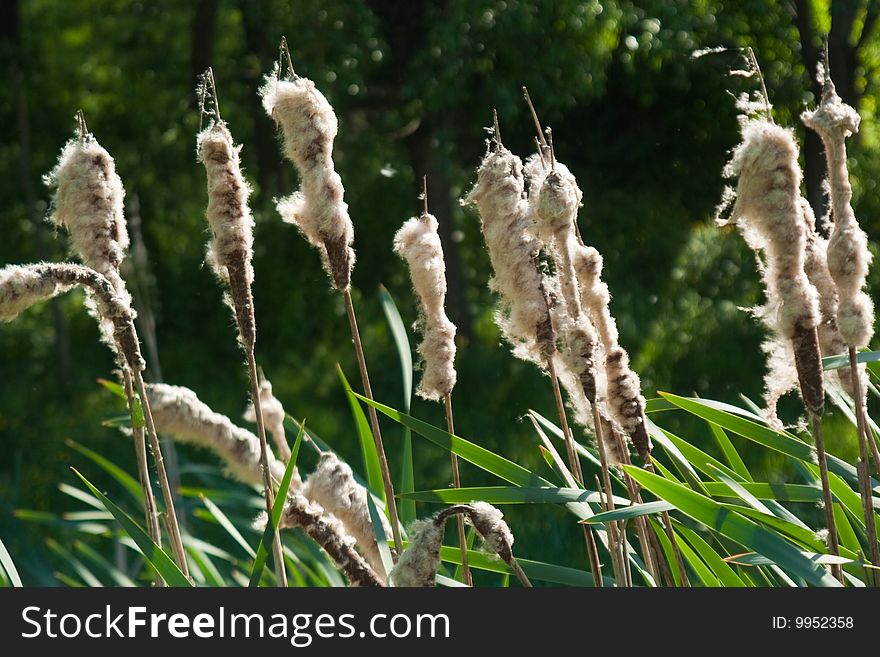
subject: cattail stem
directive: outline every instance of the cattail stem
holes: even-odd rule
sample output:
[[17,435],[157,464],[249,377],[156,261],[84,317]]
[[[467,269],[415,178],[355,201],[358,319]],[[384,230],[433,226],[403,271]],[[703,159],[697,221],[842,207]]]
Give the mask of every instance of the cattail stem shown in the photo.
[[[471,572],[468,565],[467,548],[467,543],[465,531],[465,520],[460,514],[457,519],[458,523],[458,534],[462,563],[462,571],[464,583],[469,586],[473,586],[473,581]],[[444,401],[447,429],[448,433],[454,435],[455,431],[451,395],[451,393],[444,396]],[[461,488],[461,482],[457,454],[450,452],[454,488]]]
[[[259,392],[260,392],[258,374],[253,349],[245,349],[250,381],[252,400],[260,445],[260,459],[263,478],[265,503],[268,515],[270,519],[274,502],[274,495],[268,461],[268,448]],[[276,531],[273,536],[273,554],[275,570],[278,585],[284,587],[288,586],[282,545],[279,532]]]
[[[854,394],[858,433],[859,449],[859,463],[857,468],[859,476],[860,487],[870,559],[875,566],[880,566],[880,552],[878,552],[877,534],[870,481],[868,449],[867,444],[869,439],[865,415],[864,400],[857,362],[857,353],[854,346],[849,346],[850,369]],[[876,585],[878,580],[872,571],[868,576],[869,581]]]
[[[660,553],[652,541],[653,534],[649,529],[647,521],[643,515],[634,520],[645,566],[654,580],[656,587],[661,585],[661,573],[658,566],[660,559]],[[624,471],[624,481],[626,485],[631,503],[636,504],[643,503],[638,486],[629,474]],[[632,465],[626,445],[617,451],[620,452],[624,465]]]
[[[600,460],[602,479],[605,495],[605,511],[614,511],[613,490],[607,460],[606,449],[600,415],[593,395],[591,403],[595,434]],[[617,562],[617,582],[622,578],[626,581],[632,582],[629,573],[629,560],[623,545],[627,539],[622,523],[614,521],[609,524],[609,534],[612,544],[612,552]]]
[[[384,448],[376,411],[372,405],[368,405],[368,411],[372,432],[378,455],[383,481],[386,500],[395,548],[392,555],[396,563],[397,555],[402,549],[403,544],[400,532],[399,521],[392,481]],[[342,291],[344,299],[362,382],[367,399],[373,402],[373,397],[366,363],[354,308],[351,296],[350,288],[346,287]]]
[[[839,556],[838,538],[833,509],[833,499],[829,482],[826,456],[821,424],[821,416],[815,413],[810,413],[812,431],[817,453],[818,466],[819,466],[827,528],[829,533],[828,545],[832,555]],[[832,575],[844,584],[843,572],[840,564],[832,564],[831,569]]]
[[176,514],[173,495],[169,482],[156,430],[150,409],[149,401],[142,376],[138,369],[133,369],[132,373],[136,391],[140,398],[143,410],[147,434],[153,454],[154,467],[157,473],[166,509],[166,518],[169,534],[170,543],[175,556],[175,560],[184,575],[189,578],[188,566]]
[[[569,462],[569,467],[576,482],[583,487],[583,476],[579,460],[576,453],[570,427],[568,423],[558,379],[552,357],[547,358],[548,373],[550,378],[557,410],[566,445],[566,449]],[[586,525],[582,525],[584,533],[587,551],[595,586],[602,587],[603,583],[600,563],[598,557],[596,544],[592,529]]]
[[[161,546],[161,532],[159,524],[155,498],[150,481],[149,469],[147,459],[144,427],[135,422],[135,402],[131,374],[127,367],[122,367],[124,390],[132,422],[132,434],[134,439],[136,459],[139,478],[144,498],[145,516],[146,524],[150,537],[156,545]],[[165,586],[164,581],[158,572],[154,570],[154,582],[157,587]]]
[[[681,585],[684,587],[690,587],[689,579],[686,572],[683,560],[672,525],[670,516],[666,510],[661,513],[662,524],[663,524],[672,548],[674,557],[681,576]],[[654,473],[654,468],[649,454],[644,465],[644,469],[649,472]]]

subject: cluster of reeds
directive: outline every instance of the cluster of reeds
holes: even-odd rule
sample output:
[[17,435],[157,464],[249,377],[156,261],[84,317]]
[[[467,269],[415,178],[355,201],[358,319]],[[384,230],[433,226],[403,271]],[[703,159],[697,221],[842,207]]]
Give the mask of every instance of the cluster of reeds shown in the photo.
[[[435,586],[447,519],[456,515],[463,582],[472,586],[465,531],[469,523],[491,553],[500,558],[525,587],[532,584],[513,555],[513,535],[499,510],[483,501],[456,504],[411,525],[405,545],[376,409],[367,405],[380,468],[387,514],[371,515],[371,494],[337,455],[323,450],[316,469],[304,478],[297,472],[284,427],[287,414],[256,361],[257,323],[252,289],[254,224],[237,144],[221,115],[213,71],[209,68],[199,82],[200,121],[196,152],[207,173],[208,262],[219,279],[234,317],[248,375],[250,402],[244,417],[256,425],[255,434],[211,409],[186,387],[145,383],[132,299],[118,270],[128,247],[122,185],[110,154],[96,142],[80,112],[77,132],[46,179],[55,192],[50,219],[69,233],[71,249],[83,264],[46,263],[0,268],[0,321],[10,321],[28,307],[74,288],[85,290],[89,310],[99,322],[103,341],[113,350],[127,400],[149,536],[162,546],[161,516],[151,486],[146,446],[148,441],[162,494],[166,532],[179,569],[188,576],[187,559],[157,432],[215,452],[235,479],[261,489],[266,510],[255,523],[263,527],[272,516],[276,495],[285,495],[279,528],[299,527],[329,555],[354,586]],[[476,206],[494,275],[488,286],[498,295],[497,325],[516,356],[536,365],[549,378],[567,454],[567,481],[585,492],[587,485],[568,413],[594,442],[600,465],[598,512],[615,511],[614,478],[619,479],[631,505],[643,504],[633,460],[653,474],[652,433],[640,381],[619,338],[600,251],[584,242],[576,220],[584,197],[574,175],[556,156],[551,130],[543,126],[524,88],[536,132],[536,152],[524,161],[504,146],[496,113],[475,184],[462,203]],[[766,90],[743,101],[742,139],[724,173],[738,182],[723,198],[724,224],[735,224],[756,254],[767,302],[753,311],[768,329],[766,390],[767,422],[781,427],[775,408],[780,397],[797,386],[811,423],[821,481],[830,553],[840,553],[822,431],[826,386],[835,384],[851,396],[858,424],[859,456],[857,467],[870,561],[880,567],[870,479],[870,461],[880,467],[877,447],[867,428],[865,368],[857,363],[857,350],[866,346],[873,332],[874,309],[864,289],[870,259],[866,237],[853,214],[844,140],[859,129],[859,115],[838,97],[826,66],[821,103],[801,119],[821,136],[826,151],[833,222],[827,242],[817,231],[815,217],[800,191],[801,177],[795,133],[774,123]],[[343,296],[366,401],[374,402],[351,293],[354,229],[332,154],[339,123],[331,105],[311,80],[296,74],[283,39],[279,59],[259,90],[267,113],[280,129],[284,154],[299,172],[299,190],[276,203],[282,220],[295,226],[318,251],[332,288]],[[420,309],[421,397],[444,404],[447,433],[455,436],[452,397],[456,382],[456,327],[445,314],[446,270],[437,217],[430,214],[424,178],[423,209],[396,232],[392,249],[406,262]],[[600,542],[609,556],[615,584],[632,587],[636,552],[628,540],[627,521],[614,519],[603,525],[582,524],[589,567],[595,586],[603,586]],[[646,581],[674,585],[673,569],[684,587],[690,584],[670,516],[664,509],[659,514],[669,549],[664,550],[644,514],[632,515]],[[272,550],[277,584],[287,586],[282,537],[272,533]],[[824,376],[821,357],[846,353],[850,372]],[[451,485],[461,488],[458,458],[451,450]],[[382,557],[389,533],[393,544],[391,570]],[[746,75],[761,75],[752,50]],[[836,561],[831,571],[843,584],[844,572]],[[279,493],[279,483],[292,473],[290,487]]]
[[[775,408],[780,397],[796,386],[810,420],[820,474],[830,551],[836,556],[840,552],[822,428],[826,385],[840,385],[853,399],[857,421],[860,456],[857,466],[871,563],[880,564],[869,481],[869,447],[877,449],[867,430],[864,368],[857,365],[857,349],[866,346],[873,332],[873,304],[863,289],[871,257],[864,232],[859,227],[850,204],[852,193],[846,166],[845,138],[858,131],[859,115],[836,95],[827,62],[819,72],[823,79],[823,94],[817,109],[802,113],[803,124],[819,134],[825,147],[832,213],[825,220],[831,234],[828,242],[817,233],[814,214],[800,190],[802,177],[794,131],[777,125],[753,50],[747,49],[747,69],[737,73],[759,78],[761,90],[740,99],[742,138],[725,170],[725,176],[737,179],[736,190],[726,190],[719,212],[721,225],[735,224],[755,253],[764,284],[766,303],[753,311],[770,332],[764,348],[767,355],[766,400],[768,422],[781,427]],[[836,374],[826,381],[821,357],[848,354],[850,375]],[[843,573],[839,565],[832,565],[832,573],[843,583]],[[874,581],[873,572],[867,572],[868,581]]]

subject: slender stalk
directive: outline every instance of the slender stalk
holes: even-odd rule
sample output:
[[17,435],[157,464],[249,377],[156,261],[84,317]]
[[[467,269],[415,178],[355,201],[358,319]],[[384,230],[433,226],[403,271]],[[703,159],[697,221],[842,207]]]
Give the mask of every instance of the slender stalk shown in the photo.
[[[565,442],[570,471],[578,484],[583,488],[583,476],[579,460],[576,453],[570,427],[568,423],[558,379],[552,357],[547,359],[547,366],[562,430]],[[598,558],[597,549],[592,529],[586,525],[582,525],[590,564],[593,575],[595,587],[603,587],[601,565]]]
[[[880,565],[880,555],[878,551],[877,534],[870,483],[868,449],[867,445],[869,437],[867,431],[863,393],[857,363],[857,355],[855,347],[849,346],[849,352],[850,368],[856,413],[860,454],[858,468],[860,487],[870,559],[872,564],[876,566]],[[871,572],[867,577],[875,586],[877,582],[875,573]]]
[[[473,586],[473,581],[471,572],[468,565],[467,548],[467,543],[465,531],[465,522],[462,516],[458,515],[457,519],[458,523],[458,534],[462,563],[462,571],[465,584],[469,586]],[[455,434],[451,395],[451,393],[444,396],[444,401],[447,429],[448,433]],[[461,488],[461,484],[457,454],[450,452],[454,488]]]
[[154,467],[157,473],[166,509],[166,521],[168,526],[170,543],[175,556],[175,561],[185,576],[189,578],[188,566],[175,510],[174,501],[165,466],[143,379],[139,370],[135,369],[132,372],[136,391],[140,398],[144,414],[147,434],[153,454]]
[[[247,348],[246,354],[251,390],[252,402],[254,406],[254,412],[260,443],[260,451],[261,469],[263,478],[265,503],[269,519],[274,505],[274,493],[268,465],[268,448],[261,406],[258,374],[253,349]],[[280,537],[280,533],[276,531],[273,537],[273,558],[278,586],[287,587],[288,583],[284,563],[283,549]]]
[[[155,497],[150,483],[149,468],[147,458],[144,427],[135,422],[135,402],[131,376],[128,367],[122,367],[124,390],[132,422],[132,428],[139,479],[144,499],[145,515],[146,524],[150,538],[160,547],[162,542]],[[163,587],[166,583],[154,568],[154,582],[157,587]]]
[[[813,437],[815,442],[823,495],[823,502],[825,510],[827,528],[829,533],[829,548],[832,555],[839,556],[839,546],[835,520],[833,510],[833,500],[828,477],[827,461],[821,425],[821,417],[815,413],[810,413]],[[832,564],[831,569],[832,575],[844,584],[843,572],[840,564]]]
[[[598,448],[605,496],[605,511],[613,511],[615,507],[613,499],[613,490],[608,466],[603,432],[600,418],[594,397],[591,401],[595,434]],[[625,532],[621,531],[621,525],[615,521],[609,524],[609,533],[612,543],[612,554],[616,555],[615,559],[617,566],[618,582],[621,575],[625,581],[631,581],[631,577],[628,573],[629,569],[629,562],[621,543],[625,543]]]
[[[384,448],[376,411],[373,406],[368,405],[368,410],[373,436],[378,454],[385,492],[386,501],[395,547],[392,556],[395,562],[403,545],[399,525],[399,521],[392,481]],[[349,287],[342,290],[345,304],[365,395],[372,402],[373,397],[366,363],[354,308]]]
[[[684,587],[690,587],[689,579],[686,572],[683,560],[672,525],[670,516],[666,510],[661,513],[662,523],[672,547],[674,557],[681,576],[681,585]],[[643,468],[649,472],[654,473],[654,468],[649,454]]]
[[509,564],[513,570],[521,584],[525,587],[531,588],[533,586],[528,578],[518,563],[515,557],[511,556]]
[[[635,519],[636,530],[642,550],[642,554],[645,565],[658,587],[661,583],[661,573],[658,566],[660,555],[652,541],[653,534],[650,530],[645,517],[641,516]],[[634,505],[643,503],[638,486],[629,474],[624,471],[624,479],[629,495],[630,500]],[[620,450],[625,465],[631,465],[628,449],[624,448]]]

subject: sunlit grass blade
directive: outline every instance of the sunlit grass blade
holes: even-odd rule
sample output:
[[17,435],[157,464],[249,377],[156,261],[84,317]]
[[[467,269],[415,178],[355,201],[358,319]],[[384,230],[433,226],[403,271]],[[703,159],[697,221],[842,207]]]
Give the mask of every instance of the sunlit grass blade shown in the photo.
[[93,485],[79,472],[75,468],[71,468],[87,487],[113,515],[126,533],[135,543],[144,557],[159,573],[169,586],[191,587],[191,584],[171,558],[157,545],[150,538],[140,526],[134,520]]
[[259,584],[268,555],[272,549],[272,545],[280,520],[287,497],[293,473],[296,468],[296,464],[303,436],[305,423],[302,422],[292,448],[290,457],[275,497],[271,514],[267,521],[266,526],[257,550],[249,581],[249,587],[255,587]]
[[600,524],[620,520],[626,520],[638,517],[656,514],[666,511],[674,510],[676,506],[664,501],[654,501],[650,502],[630,505],[624,508],[620,508],[610,511],[599,513],[588,519],[581,521],[587,524]]
[[712,432],[717,444],[723,453],[731,469],[735,472],[745,481],[754,481],[742,458],[723,429],[714,423],[706,422]]
[[200,499],[210,514],[233,539],[248,555],[252,559],[256,559],[256,553],[244,538],[234,524],[228,517],[214,502],[204,495],[200,495]]
[[[660,393],[682,409],[731,431],[749,440],[807,463],[812,463],[812,446],[787,434],[746,419],[725,410],[720,410],[706,400],[680,397],[669,393]],[[829,453],[827,457],[829,470],[838,474],[853,483],[857,483],[858,477],[854,467]],[[872,487],[878,483],[872,480]]]
[[803,557],[795,547],[773,532],[744,517],[735,511],[685,487],[635,467],[624,466],[627,472],[642,485],[659,497],[675,505],[679,511],[736,542],[766,556],[780,566],[803,578],[811,584],[819,586],[841,586],[838,582],[820,566]]
[[369,489],[379,495],[384,502],[385,499],[384,486],[379,458],[376,446],[370,426],[362,407],[352,395],[355,395],[340,366],[337,363],[337,371],[345,390],[355,422],[363,459]]
[[702,481],[696,471],[694,467],[682,453],[677,444],[668,438],[666,431],[656,425],[652,420],[648,418],[647,423],[648,431],[653,441],[662,447],[686,482],[695,490],[705,493],[705,488]]
[[109,562],[106,558],[90,546],[82,541],[76,541],[74,544],[74,550],[82,555],[88,560],[106,572],[116,586],[127,587],[136,587],[137,585],[132,579],[113,564]]
[[[570,502],[580,502],[599,503],[604,500],[604,495],[594,491],[573,488],[489,486],[485,487],[446,488],[420,491],[399,495],[398,497],[424,502],[431,502],[453,504],[481,501],[494,505],[517,504],[560,504]],[[629,505],[629,500],[618,496],[614,496],[615,505]]]
[[208,586],[223,587],[227,586],[226,582],[222,575],[207,553],[199,549],[184,537],[185,548],[190,558],[202,573]]
[[454,452],[463,459],[500,478],[517,485],[530,487],[535,486],[553,486],[550,482],[505,458],[480,446],[380,403],[369,400],[353,391],[352,394],[364,403],[371,405],[384,415],[405,426],[409,426],[414,432],[445,449]]
[[7,578],[14,587],[22,587],[22,581],[12,558],[2,540],[0,540],[0,564]]
[[746,585],[737,575],[731,566],[701,537],[694,531],[680,523],[676,523],[676,531],[700,556],[713,572],[722,586],[729,587],[745,587]]
[[[141,506],[143,503],[143,493],[140,485],[138,481],[124,470],[105,457],[90,449],[72,440],[66,440],[67,444],[73,449],[88,458],[106,472],[122,486]],[[160,500],[157,500],[157,504],[160,504]]]
[[[848,353],[839,354],[822,358],[822,365],[824,370],[831,370],[847,366],[850,364]],[[867,363],[880,361],[880,351],[863,351],[858,353],[856,359],[858,363]]]
[[[406,328],[393,298],[385,287],[380,284],[379,291],[379,299],[391,331],[401,369],[403,400],[403,409],[405,413],[410,414],[413,385],[413,371],[412,352]],[[397,489],[403,494],[414,490],[414,479],[413,456],[411,428],[403,426],[403,434],[402,459],[400,483]],[[416,519],[416,509],[415,502],[403,498],[398,510],[402,524],[406,526]]]
[[393,561],[388,542],[389,538],[386,533],[382,522],[380,513],[375,504],[371,496],[367,496],[367,503],[372,525],[373,531],[377,541],[377,546],[385,573],[377,573],[382,579],[387,580],[393,566]]
[[[797,502],[812,503],[820,501],[822,497],[822,490],[811,485],[758,482],[739,482],[743,489],[760,500],[770,501],[775,500],[781,502]],[[728,486],[721,482],[706,482],[705,485],[710,497],[734,497]]]
[[656,519],[652,517],[648,517],[651,531],[653,531],[657,538],[665,560],[668,565],[673,578],[674,586],[681,587],[683,579],[679,565],[674,552],[672,544],[665,530]]

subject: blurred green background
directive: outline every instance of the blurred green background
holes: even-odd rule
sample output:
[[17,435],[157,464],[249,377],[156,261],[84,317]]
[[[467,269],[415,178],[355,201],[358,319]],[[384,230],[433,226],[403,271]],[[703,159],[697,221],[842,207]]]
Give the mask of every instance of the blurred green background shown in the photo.
[[[286,34],[297,73],[312,78],[335,107],[341,124],[334,155],[356,230],[355,298],[377,399],[401,408],[401,381],[394,345],[377,296],[380,283],[390,289],[407,324],[417,317],[405,267],[390,251],[394,230],[421,207],[417,195],[422,173],[428,174],[431,208],[440,221],[450,278],[449,313],[458,326],[457,432],[518,462],[542,467],[533,432],[517,419],[530,407],[553,417],[551,388],[534,368],[513,359],[492,321],[493,299],[485,286],[490,272],[475,213],[457,203],[473,182],[493,108],[498,108],[505,145],[524,157],[533,151],[533,127],[520,91],[527,84],[543,122],[552,125],[557,156],[571,167],[585,193],[579,220],[583,238],[602,252],[620,331],[649,398],[659,389],[737,402],[740,392],[757,401],[762,389],[761,331],[741,308],[761,301],[753,259],[737,234],[714,227],[712,215],[724,184],[720,171],[738,138],[733,95],[754,89],[755,81],[727,75],[742,64],[736,51],[694,59],[692,52],[705,47],[755,47],[779,124],[795,127],[803,148],[807,195],[822,213],[823,150],[811,133],[805,143],[799,112],[818,97],[814,71],[826,31],[837,91],[862,113],[862,132],[849,143],[856,213],[871,238],[880,233],[880,137],[876,125],[880,45],[875,1],[667,0],[648,1],[380,0],[218,0],[130,2],[119,0],[8,0],[0,5],[0,226],[0,265],[67,258],[66,242],[44,220],[50,195],[40,181],[73,131],[75,109],[83,108],[90,128],[114,157],[126,189],[126,212],[134,245],[124,271],[138,306],[150,377],[190,387],[209,405],[243,423],[247,386],[230,314],[205,260],[205,173],[195,160],[195,76],[213,65],[222,112],[242,151],[256,222],[255,252],[258,359],[285,405],[359,468],[356,432],[334,367],[338,361],[357,389],[357,371],[341,299],[331,291],[315,252],[274,211],[273,198],[296,189],[296,174],[280,154],[274,125],[261,108],[256,89],[277,56],[279,38]],[[64,538],[65,527],[25,524],[13,514],[18,507],[59,513],[75,503],[57,491],[58,482],[72,482],[71,464],[95,470],[64,441],[74,438],[135,472],[128,440],[100,423],[122,409],[95,379],[112,377],[112,361],[78,295],[68,295],[0,328],[0,533],[28,581],[47,583],[53,557],[43,544],[47,533]],[[561,511],[507,507],[521,555],[580,565],[578,534]],[[415,439],[416,489],[445,486],[449,477],[446,454]],[[393,471],[400,467],[401,432],[388,424],[386,442]],[[412,413],[440,425],[442,407],[415,399]],[[855,451],[843,430],[829,437],[830,450],[845,457]],[[470,485],[496,483],[464,464],[461,477]],[[207,454],[179,447],[182,462],[213,461]],[[786,420],[796,420],[797,401],[782,409]],[[753,465],[770,480],[775,463]],[[685,431],[671,414],[664,427]]]

